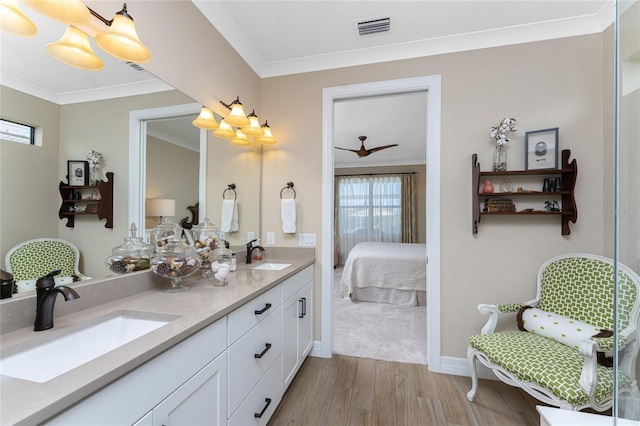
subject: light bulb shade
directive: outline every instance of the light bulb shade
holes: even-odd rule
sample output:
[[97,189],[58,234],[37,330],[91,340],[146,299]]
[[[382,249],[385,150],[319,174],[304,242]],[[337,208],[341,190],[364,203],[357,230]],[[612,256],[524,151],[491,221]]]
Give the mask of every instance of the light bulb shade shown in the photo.
[[242,129],[238,129],[235,137],[231,139],[231,143],[236,144],[234,145],[246,146],[251,144],[246,135],[243,133]]
[[175,200],[169,199],[148,199],[145,203],[145,215],[148,216],[160,217],[175,216]]
[[7,33],[20,36],[33,36],[37,34],[37,27],[21,10],[16,0],[0,0],[0,30]]
[[225,120],[229,125],[237,127],[248,127],[250,124],[250,120],[246,116],[244,112],[242,104],[238,101],[234,101],[231,105],[231,111],[229,115]]
[[90,70],[101,70],[104,66],[103,61],[92,51],[87,34],[76,28],[70,25],[67,28],[62,38],[56,42],[47,44],[45,48],[48,53],[56,59],[64,63],[81,69]]
[[259,137],[264,135],[264,131],[261,127],[257,117],[253,111],[252,113],[248,115],[249,121],[250,121],[250,125],[246,127],[242,128],[244,134],[248,136],[255,137]]
[[117,13],[114,18],[112,23],[108,30],[98,33],[95,37],[96,44],[103,50],[113,56],[124,61],[135,62],[148,62],[151,58],[151,54],[148,48],[142,43],[138,37],[133,20],[124,10]]
[[231,139],[235,137],[236,135],[232,128],[229,124],[226,123],[225,119],[222,119],[219,124],[219,128],[213,131],[213,134],[218,137],[224,139]]
[[255,137],[255,141],[262,144],[274,144],[278,141],[272,136],[271,130],[267,123],[265,122],[266,123],[262,125],[263,132],[264,130],[264,135],[260,137]]
[[76,25],[83,25],[89,23],[91,16],[89,9],[84,4],[81,0],[24,0],[25,4],[37,12],[47,17],[67,24]]
[[191,122],[196,127],[208,130],[214,130],[219,128],[219,125],[215,119],[212,110],[208,108],[203,106],[199,115],[196,119]]

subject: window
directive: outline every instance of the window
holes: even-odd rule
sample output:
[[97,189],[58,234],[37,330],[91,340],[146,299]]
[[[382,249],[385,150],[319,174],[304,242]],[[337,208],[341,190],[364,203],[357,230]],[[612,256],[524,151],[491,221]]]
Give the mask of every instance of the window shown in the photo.
[[32,145],[35,145],[35,128],[27,125],[17,123],[2,119],[0,119],[0,139],[15,142]]

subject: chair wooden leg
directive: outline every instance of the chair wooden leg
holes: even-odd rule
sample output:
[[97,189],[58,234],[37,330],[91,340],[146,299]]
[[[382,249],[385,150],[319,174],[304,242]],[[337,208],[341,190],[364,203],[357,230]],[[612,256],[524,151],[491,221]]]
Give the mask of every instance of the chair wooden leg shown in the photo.
[[470,402],[474,401],[478,386],[478,382],[477,369],[475,357],[475,350],[469,346],[467,355],[469,366],[471,376],[472,384],[471,390],[467,394],[467,398]]

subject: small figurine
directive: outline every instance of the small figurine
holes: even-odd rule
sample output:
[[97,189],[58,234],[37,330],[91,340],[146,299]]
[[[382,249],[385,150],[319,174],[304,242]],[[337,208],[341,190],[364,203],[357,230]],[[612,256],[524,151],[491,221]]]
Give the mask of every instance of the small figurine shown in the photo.
[[482,192],[486,194],[489,194],[494,192],[494,187],[490,180],[486,180],[483,185]]

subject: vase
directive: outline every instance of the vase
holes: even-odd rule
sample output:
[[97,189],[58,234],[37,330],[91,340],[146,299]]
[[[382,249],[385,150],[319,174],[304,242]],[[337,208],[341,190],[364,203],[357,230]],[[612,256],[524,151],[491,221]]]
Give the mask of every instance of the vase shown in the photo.
[[493,171],[502,172],[507,170],[507,153],[505,148],[503,144],[498,144],[494,152],[493,163]]
[[90,164],[89,177],[89,186],[97,186],[99,180],[98,173],[98,166],[96,165]]

